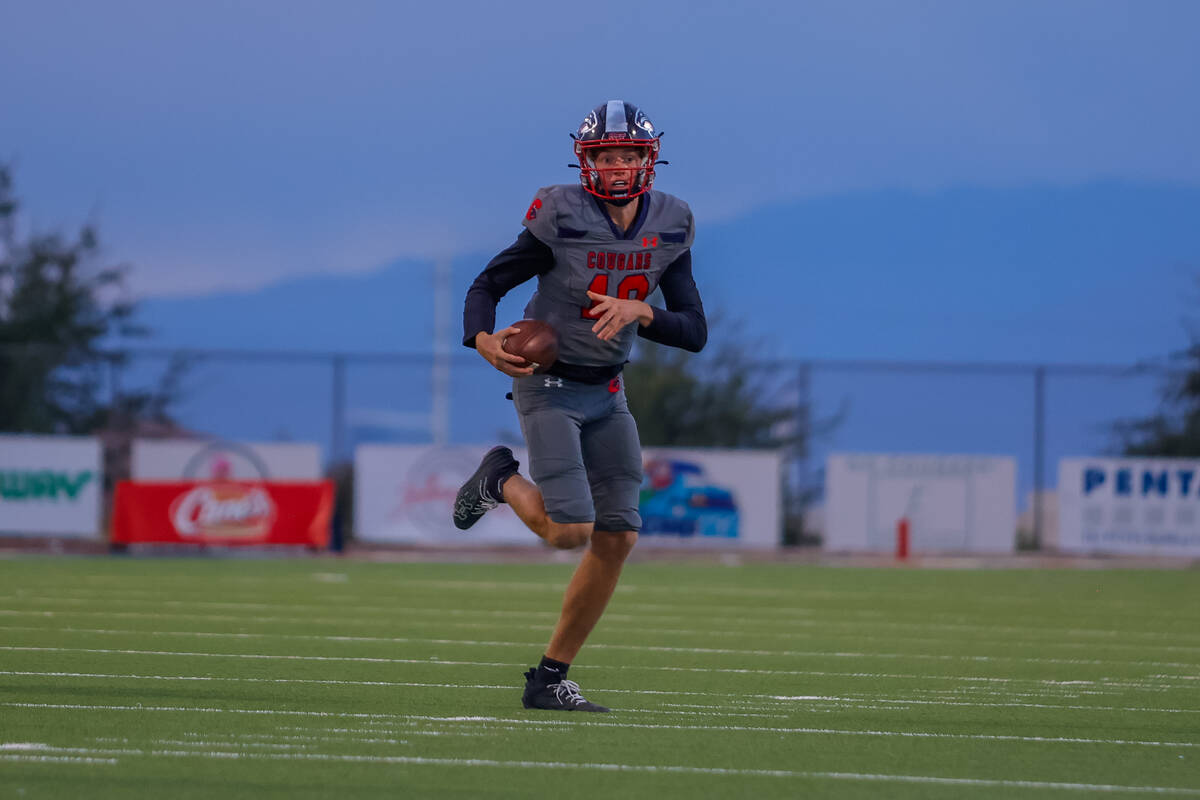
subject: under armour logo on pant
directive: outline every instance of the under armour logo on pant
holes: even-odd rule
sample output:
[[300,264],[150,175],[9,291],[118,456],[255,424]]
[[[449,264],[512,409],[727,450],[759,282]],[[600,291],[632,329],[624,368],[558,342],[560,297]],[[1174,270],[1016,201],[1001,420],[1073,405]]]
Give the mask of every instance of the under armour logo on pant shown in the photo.
[[545,377],[545,387],[552,387],[563,388],[563,378]]

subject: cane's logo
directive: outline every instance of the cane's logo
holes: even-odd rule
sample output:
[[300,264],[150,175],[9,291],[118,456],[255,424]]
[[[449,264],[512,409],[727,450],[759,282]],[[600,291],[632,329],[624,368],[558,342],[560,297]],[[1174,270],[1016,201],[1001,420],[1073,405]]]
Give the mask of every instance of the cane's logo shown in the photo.
[[172,503],[169,513],[173,525],[181,537],[225,539],[223,538],[255,538],[265,536],[271,529],[277,515],[276,507],[270,495],[261,487],[251,487],[230,483],[215,483],[195,487],[179,497]]
[[542,208],[543,204],[542,200],[539,198],[535,198],[528,209],[526,216],[526,220],[532,221],[536,218],[538,210]]

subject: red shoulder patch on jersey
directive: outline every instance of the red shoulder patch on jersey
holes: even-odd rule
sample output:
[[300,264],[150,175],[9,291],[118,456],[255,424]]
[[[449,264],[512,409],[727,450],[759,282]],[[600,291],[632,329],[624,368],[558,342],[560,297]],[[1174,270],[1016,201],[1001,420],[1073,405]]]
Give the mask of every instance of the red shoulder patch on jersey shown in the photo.
[[543,204],[540,198],[535,197],[528,210],[526,216],[526,220],[532,220],[536,218],[538,210],[542,208]]

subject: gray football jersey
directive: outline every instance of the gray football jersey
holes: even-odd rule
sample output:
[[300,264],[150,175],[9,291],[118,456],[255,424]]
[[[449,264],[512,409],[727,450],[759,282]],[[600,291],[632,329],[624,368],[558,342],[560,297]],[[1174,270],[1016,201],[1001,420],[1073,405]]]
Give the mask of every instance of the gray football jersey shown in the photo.
[[523,221],[524,227],[553,251],[556,266],[538,278],[537,288],[525,311],[526,318],[542,320],[554,326],[560,335],[560,361],[585,366],[607,366],[626,362],[636,335],[637,323],[631,324],[610,341],[602,341],[590,330],[597,320],[584,314],[591,304],[586,292],[590,291],[620,298],[645,300],[656,288],[664,269],[692,245],[694,237],[694,219],[687,204],[672,195],[652,190],[642,196],[647,205],[644,223],[631,240],[616,237],[605,214],[580,184],[543,187],[538,191]]

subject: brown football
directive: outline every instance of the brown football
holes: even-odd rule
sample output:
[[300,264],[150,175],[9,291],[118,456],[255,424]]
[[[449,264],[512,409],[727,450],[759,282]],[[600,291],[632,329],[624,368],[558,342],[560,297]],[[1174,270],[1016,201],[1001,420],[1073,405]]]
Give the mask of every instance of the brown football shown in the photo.
[[535,372],[544,372],[558,359],[558,333],[550,324],[538,320],[524,319],[512,324],[520,330],[504,339],[503,348],[508,353],[520,356],[533,364]]

